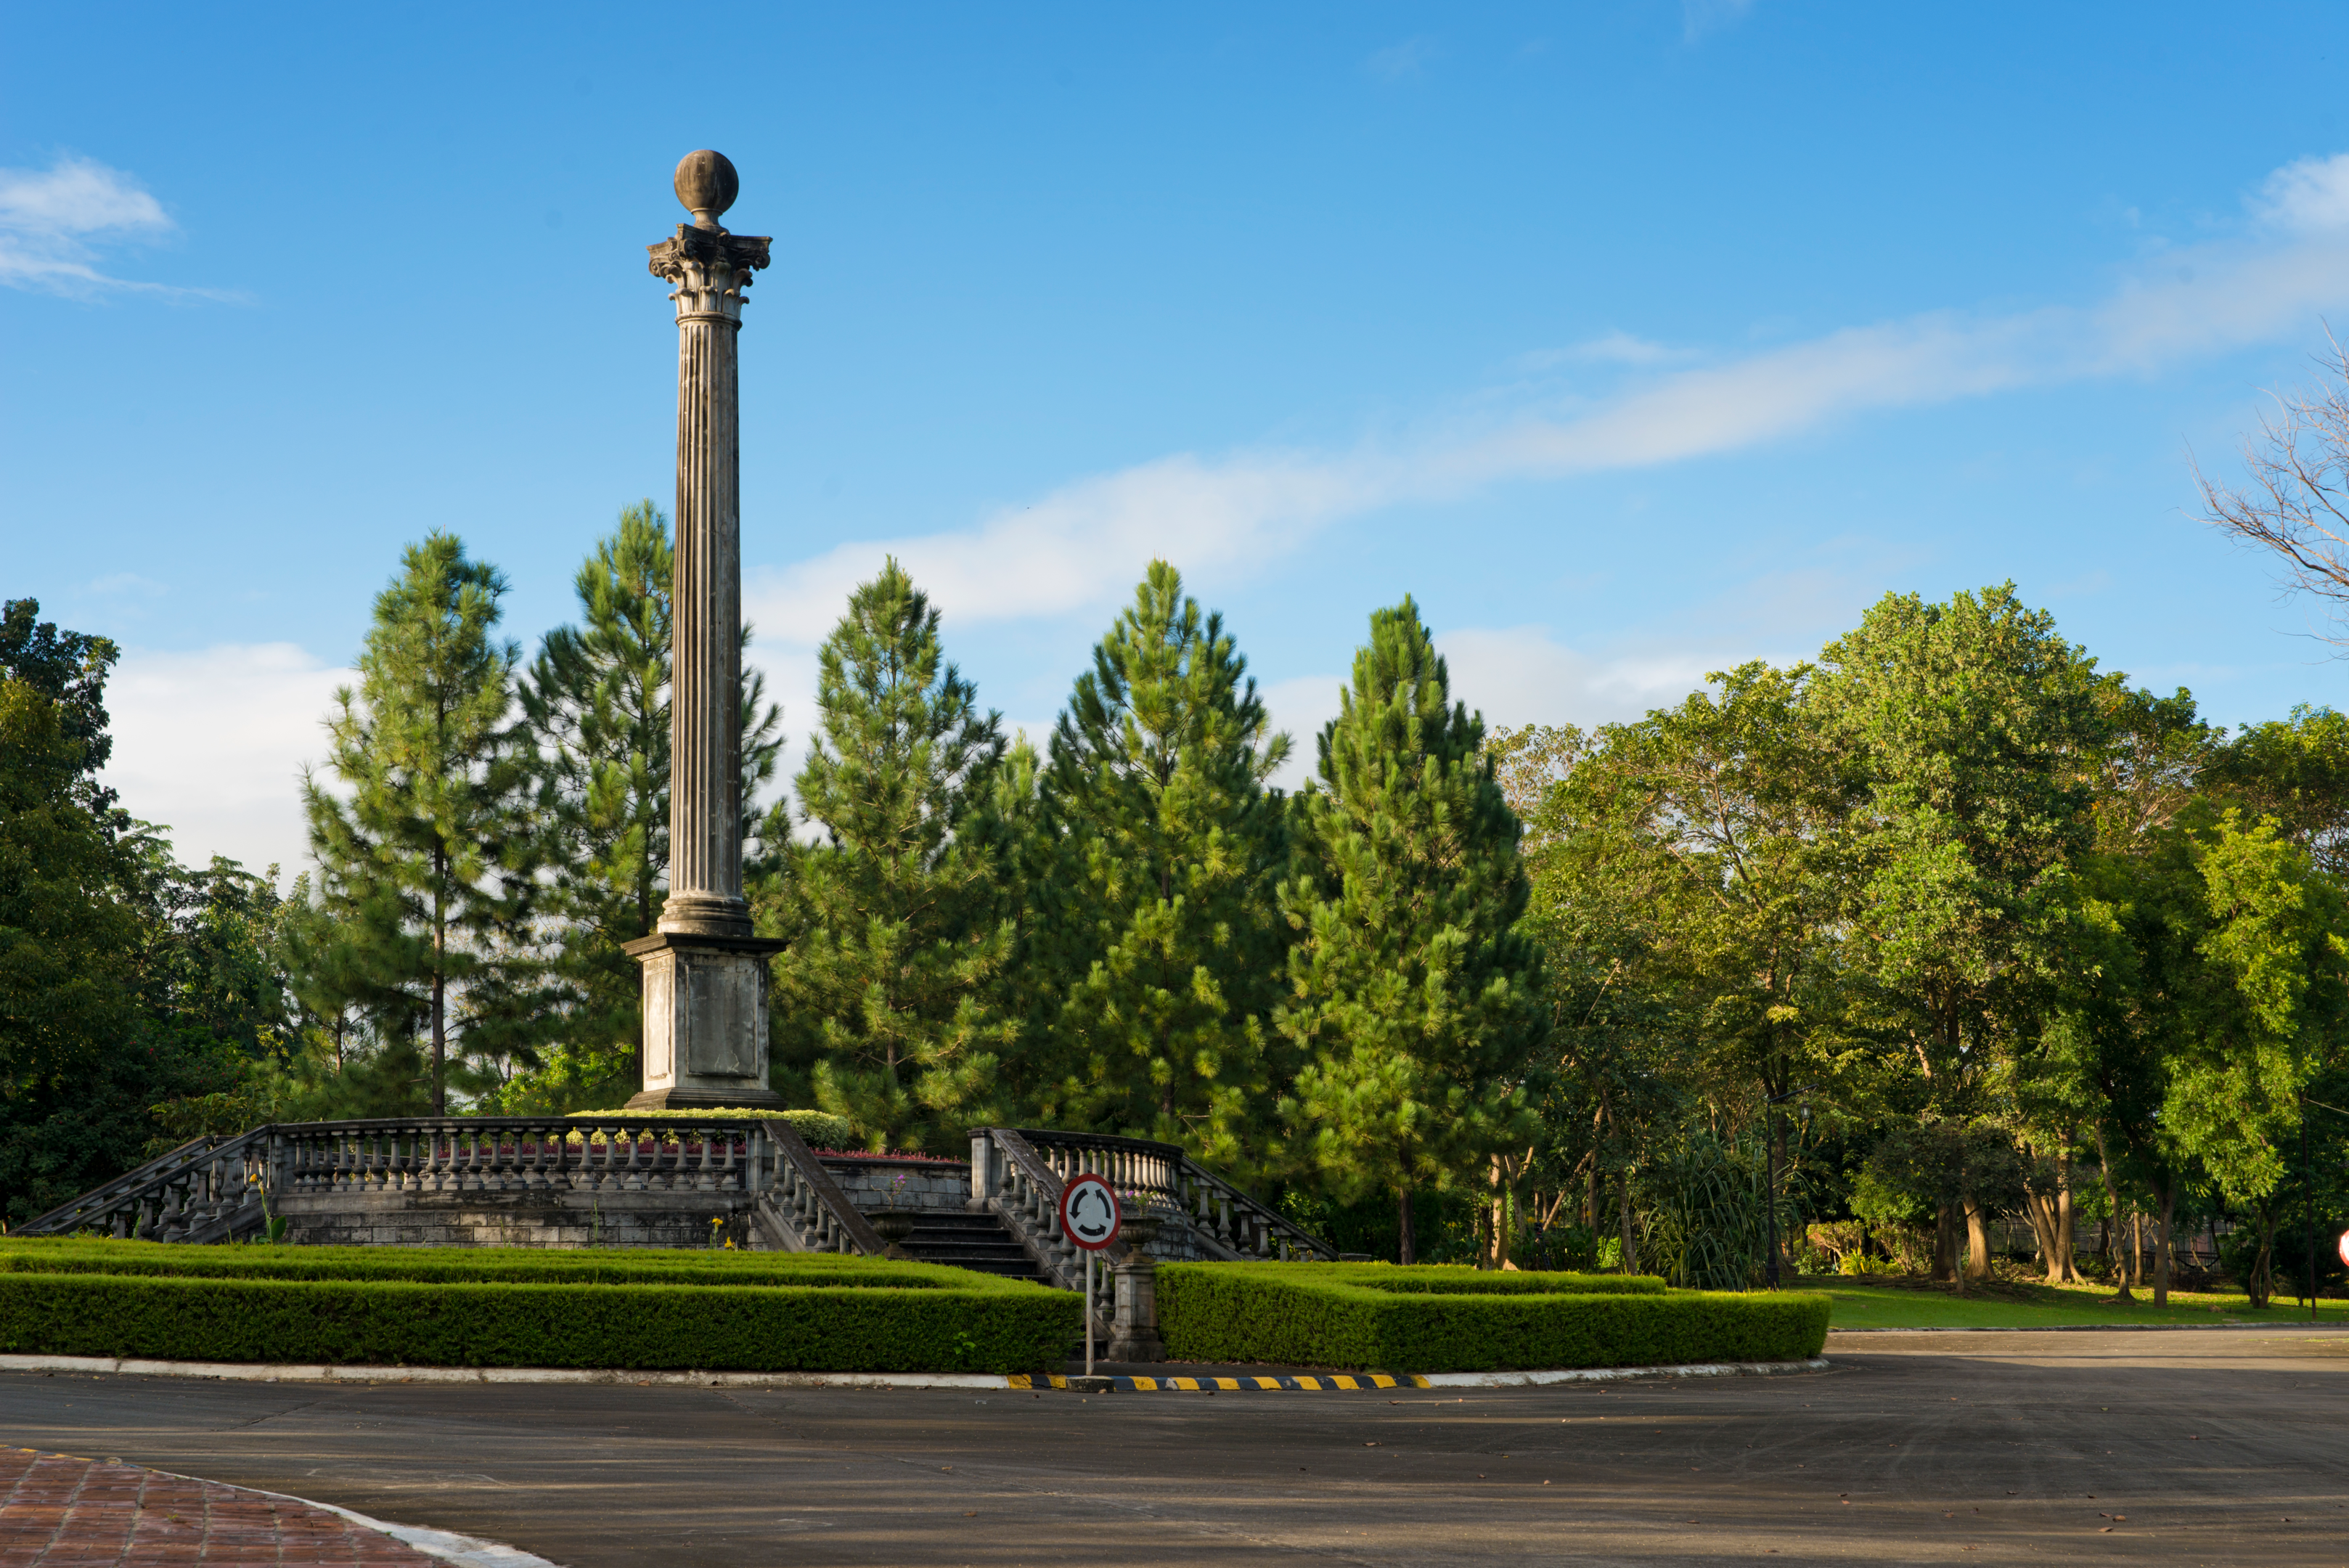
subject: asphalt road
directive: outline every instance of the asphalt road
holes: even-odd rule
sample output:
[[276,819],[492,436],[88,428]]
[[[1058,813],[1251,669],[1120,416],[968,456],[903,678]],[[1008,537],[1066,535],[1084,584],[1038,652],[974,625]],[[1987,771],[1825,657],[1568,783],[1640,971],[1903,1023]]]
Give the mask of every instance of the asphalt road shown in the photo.
[[559,1386],[295,1386],[26,1374],[0,1376],[0,1436],[14,1444],[126,1460],[510,1542],[573,1568],[609,1565],[1026,1564],[1685,1563],[1749,1562],[2276,1564],[2349,1563],[2349,1336],[2249,1328],[2168,1333],[1872,1334],[1831,1339],[1832,1371],[1814,1376],[1459,1393],[1042,1394]]

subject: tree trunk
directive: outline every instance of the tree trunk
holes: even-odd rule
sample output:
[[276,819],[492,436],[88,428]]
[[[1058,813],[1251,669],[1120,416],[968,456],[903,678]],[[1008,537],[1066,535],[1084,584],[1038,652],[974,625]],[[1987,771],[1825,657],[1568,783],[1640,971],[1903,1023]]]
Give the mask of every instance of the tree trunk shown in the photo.
[[1399,1189],[1399,1263],[1408,1266],[1416,1262],[1413,1222],[1412,1196],[1409,1186]]
[[1493,1194],[1490,1205],[1491,1247],[1484,1266],[1496,1270],[1506,1267],[1507,1260],[1507,1191],[1502,1160],[1496,1154],[1491,1158],[1491,1179]]
[[1627,1169],[1621,1176],[1619,1219],[1621,1251],[1620,1270],[1627,1274],[1635,1274],[1639,1272],[1635,1220],[1632,1205],[1630,1173]]
[[1931,1275],[1934,1282],[1951,1282],[1959,1281],[1958,1248],[1959,1204],[1945,1201],[1937,1206],[1935,1242]]
[[1601,1176],[1596,1151],[1594,1149],[1587,1186],[1587,1212],[1585,1223],[1596,1241],[1597,1228],[1602,1214]]
[[2176,1196],[2176,1183],[2166,1173],[2158,1195],[2160,1204],[2156,1247],[2154,1291],[2154,1303],[2157,1308],[2167,1308],[2172,1262],[2172,1231]]
[[2107,1215],[2105,1232],[2108,1270],[2114,1274],[2117,1286],[2116,1300],[2131,1300],[2129,1267],[2126,1265],[2116,1266],[2119,1262],[2114,1254],[2113,1245],[2121,1235],[2121,1210],[2104,1135],[2099,1125],[2095,1134],[2103,1182],[2107,1200]]
[[1990,1247],[1985,1211],[1969,1198],[1963,1204],[1966,1231],[1967,1252],[1963,1274],[1970,1280],[1986,1280],[1991,1274]]
[[432,1094],[433,1115],[437,1116],[447,1116],[445,1081],[445,977],[437,971],[433,976],[431,1000]]
[[2054,1282],[2060,1283],[2078,1282],[2081,1278],[2075,1258],[2075,1202],[2071,1182],[2070,1162],[2067,1155],[2058,1159],[2059,1189],[2056,1196],[2057,1212],[2057,1242],[2061,1269]]

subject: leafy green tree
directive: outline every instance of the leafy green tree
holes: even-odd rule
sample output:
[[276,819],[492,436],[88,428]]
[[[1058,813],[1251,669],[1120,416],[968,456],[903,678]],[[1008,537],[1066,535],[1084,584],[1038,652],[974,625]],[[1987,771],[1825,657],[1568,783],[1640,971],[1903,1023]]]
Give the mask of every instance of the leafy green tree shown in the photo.
[[464,1050],[494,1058],[529,1026],[524,937],[535,872],[530,748],[513,722],[515,645],[493,639],[505,580],[492,566],[469,559],[456,535],[436,532],[405,551],[401,570],[375,602],[373,623],[359,660],[360,686],[340,690],[328,728],[334,787],[308,774],[302,788],[323,900],[345,924],[377,1015],[418,1021],[429,1043],[432,1114],[446,1115],[451,1023]]
[[[2062,929],[2070,864],[2092,844],[2094,788],[2086,765],[2106,733],[2093,659],[2057,635],[2051,616],[2026,607],[2006,585],[1928,605],[1916,596],[1887,595],[1857,628],[1824,649],[1815,687],[1822,731],[1856,750],[1869,787],[1847,838],[1856,864],[1847,911],[1848,971],[1868,984],[1877,1027],[1906,1044],[1922,1086],[1922,1111],[1937,1118],[1972,1121],[1987,1110],[1985,1096],[2019,1040],[2034,1035],[2067,957]],[[1980,1209],[1964,1210],[1971,1270],[1988,1269],[1987,1234]],[[1935,1272],[1946,1279],[1954,1269],[1954,1212],[1944,1209]]]
[[1053,732],[1022,877],[1036,895],[1025,953],[1040,1038],[1049,1041],[1052,1064],[1030,1064],[1041,1119],[1160,1137],[1244,1172],[1263,1169],[1271,1153],[1270,1106],[1277,1069],[1262,1023],[1278,996],[1282,930],[1273,895],[1288,853],[1282,799],[1266,782],[1288,754],[1288,737],[1268,732],[1266,710],[1220,616],[1205,614],[1169,565],[1154,561],[1129,607],[1096,649]]
[[1000,1054],[1017,1035],[1017,1022],[999,1011],[993,988],[1012,950],[1013,925],[1000,911],[1000,846],[976,827],[1006,752],[998,714],[978,709],[975,690],[942,655],[936,611],[894,559],[852,595],[846,614],[819,651],[820,729],[795,783],[802,813],[824,836],[792,855],[802,938],[778,962],[777,1014],[805,1025],[817,1104],[853,1121],[874,1147],[949,1149],[968,1126],[990,1114]]
[[218,1091],[235,1081],[241,1065],[273,1046],[283,1018],[282,994],[263,950],[274,894],[226,861],[197,873],[177,867],[156,829],[131,821],[90,778],[107,743],[103,685],[115,654],[109,643],[38,622],[30,600],[8,605],[0,631],[0,1212],[17,1222],[47,1210],[135,1165],[154,1131],[153,1106]]
[[1413,1186],[1442,1187],[1531,1131],[1524,1078],[1547,1025],[1537,995],[1539,952],[1518,925],[1529,901],[1516,822],[1485,751],[1484,723],[1450,698],[1447,669],[1411,599],[1375,613],[1338,714],[1318,737],[1319,787],[1299,797],[1306,872],[1281,885],[1279,908],[1296,933],[1288,963],[1292,999],[1275,1012],[1276,1025],[1303,1060],[1282,1109],[1322,1179],[1342,1198],[1381,1188],[1399,1194],[1402,1262],[1415,1258],[1409,1198]]
[[26,683],[34,692],[57,704],[57,720],[59,740],[76,757],[72,789],[77,798],[109,833],[119,828],[124,820],[117,806],[118,794],[97,779],[110,759],[112,742],[103,688],[120,652],[109,639],[65,629],[38,619],[38,600],[28,598],[0,603],[0,675]]
[[0,679],[0,1065],[12,1096],[64,1081],[92,1065],[112,1041],[131,1032],[135,1018],[133,975],[140,932],[138,912],[122,895],[126,859],[79,792],[89,742],[68,733],[67,707],[23,679]]
[[[1838,915],[1850,892],[1846,828],[1865,788],[1848,750],[1824,742],[1809,708],[1809,667],[1781,670],[1757,661],[1708,678],[1718,689],[1598,733],[1538,811],[1540,908],[1547,917],[1579,909],[1576,922],[1621,923],[1637,929],[1630,946],[1615,945],[1627,989],[1671,999],[1671,1025],[1701,1054],[1685,1083],[1761,1119],[1762,1105],[1815,1083],[1866,1099],[1884,1073],[1872,1043],[1851,1027]],[[1769,1122],[1782,1169],[1789,1156],[1783,1122]],[[1560,929],[1549,917],[1537,929]]]

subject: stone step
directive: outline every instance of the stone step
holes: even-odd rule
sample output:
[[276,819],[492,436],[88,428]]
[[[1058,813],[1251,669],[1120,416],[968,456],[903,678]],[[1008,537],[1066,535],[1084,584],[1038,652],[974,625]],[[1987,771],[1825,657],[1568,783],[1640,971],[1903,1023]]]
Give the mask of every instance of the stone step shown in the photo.
[[1005,1228],[994,1213],[940,1210],[918,1211],[914,1230],[902,1245],[918,1261],[1040,1282],[1049,1282],[1015,1238]]

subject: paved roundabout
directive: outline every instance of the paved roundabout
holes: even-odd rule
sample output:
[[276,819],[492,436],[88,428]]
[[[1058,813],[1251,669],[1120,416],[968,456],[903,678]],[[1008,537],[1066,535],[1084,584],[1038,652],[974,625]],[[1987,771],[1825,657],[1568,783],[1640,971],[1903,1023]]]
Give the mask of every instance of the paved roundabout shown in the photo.
[[1397,1389],[1237,1396],[488,1385],[279,1385],[61,1374],[0,1376],[0,1437],[24,1448],[87,1454],[322,1501],[383,1520],[502,1541],[572,1568],[605,1565],[1268,1563],[1307,1557],[1360,1563],[2342,1563],[2349,1547],[2349,1340],[2333,1332],[2266,1328],[2176,1332],[1878,1334],[1831,1337],[1829,1370],[1813,1376],[1481,1390]]

